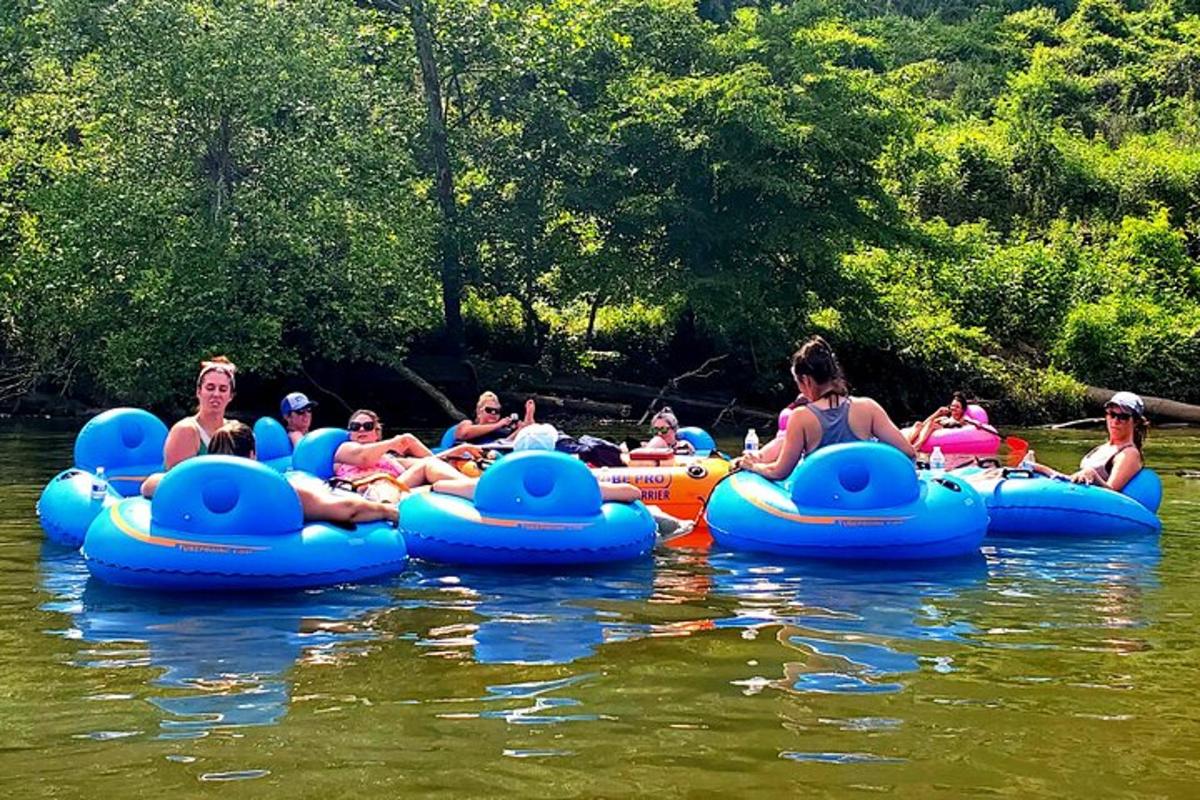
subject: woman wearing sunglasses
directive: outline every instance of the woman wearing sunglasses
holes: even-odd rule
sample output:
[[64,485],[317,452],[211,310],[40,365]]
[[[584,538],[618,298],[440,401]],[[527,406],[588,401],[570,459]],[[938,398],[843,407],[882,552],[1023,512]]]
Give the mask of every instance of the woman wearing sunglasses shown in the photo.
[[1105,406],[1105,416],[1108,438],[1106,442],[1090,450],[1080,462],[1080,469],[1068,476],[1040,464],[1033,466],[1036,472],[1054,477],[1067,477],[1074,482],[1100,486],[1119,492],[1136,476],[1143,466],[1142,448],[1150,426],[1144,415],[1144,402],[1139,396],[1131,392],[1123,391],[1114,394]]
[[334,476],[352,484],[356,490],[376,499],[393,501],[409,489],[439,480],[459,477],[459,471],[442,459],[460,457],[479,458],[482,454],[478,449],[469,445],[460,445],[443,452],[442,457],[437,457],[414,435],[406,433],[384,439],[382,426],[378,414],[362,408],[351,415],[347,428],[350,440],[339,446],[334,455]]
[[498,396],[490,391],[484,391],[477,401],[475,419],[461,421],[455,429],[455,441],[476,444],[486,444],[510,437],[517,431],[529,425],[535,424],[535,402],[531,399],[526,401],[524,418],[520,419],[516,414],[504,415]]
[[646,450],[669,450],[678,455],[692,455],[696,452],[694,446],[690,441],[678,439],[679,424],[677,418],[669,406],[665,406],[656,413],[651,422],[651,428],[652,438],[643,445]]

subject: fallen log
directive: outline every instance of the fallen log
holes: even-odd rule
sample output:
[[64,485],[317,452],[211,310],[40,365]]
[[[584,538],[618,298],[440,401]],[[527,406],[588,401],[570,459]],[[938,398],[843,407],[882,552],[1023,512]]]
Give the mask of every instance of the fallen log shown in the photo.
[[[1169,419],[1200,424],[1200,406],[1158,397],[1142,395],[1147,415],[1152,417]],[[1095,405],[1102,407],[1115,393],[1113,390],[1101,387],[1085,386],[1085,392],[1087,400]]]
[[435,401],[451,420],[456,422],[468,418],[462,411],[458,409],[448,397],[403,362],[399,362],[395,366],[396,371],[406,379]]
[[586,414],[624,420],[630,417],[632,410],[630,404],[605,402],[574,398],[560,397],[542,394],[533,394],[532,398],[538,406],[539,413],[542,409],[550,408],[568,412]]

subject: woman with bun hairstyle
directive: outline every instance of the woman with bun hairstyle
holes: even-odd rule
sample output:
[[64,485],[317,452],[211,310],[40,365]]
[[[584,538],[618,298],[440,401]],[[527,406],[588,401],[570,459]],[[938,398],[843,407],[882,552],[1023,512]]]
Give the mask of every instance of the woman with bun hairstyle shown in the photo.
[[181,420],[172,427],[165,441],[163,457],[165,469],[170,469],[185,459],[207,453],[211,437],[226,423],[225,412],[235,393],[236,385],[236,366],[224,356],[217,356],[202,362],[196,382],[196,396],[198,405],[196,413]]
[[874,439],[895,447],[911,458],[915,458],[915,450],[880,405],[868,397],[850,397],[840,364],[831,346],[821,336],[812,336],[793,354],[791,372],[798,389],[807,402],[796,407],[789,416],[785,435],[781,445],[773,446],[764,459],[763,453],[749,453],[734,462],[739,468],[758,473],[771,480],[781,480],[789,476],[802,456],[828,445]]

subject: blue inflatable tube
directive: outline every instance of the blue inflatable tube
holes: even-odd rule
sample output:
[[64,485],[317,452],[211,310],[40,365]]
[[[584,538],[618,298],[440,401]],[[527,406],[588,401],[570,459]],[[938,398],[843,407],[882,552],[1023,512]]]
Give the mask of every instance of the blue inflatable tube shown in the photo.
[[[141,409],[117,408],[101,413],[86,423],[77,436],[74,445],[74,467],[58,474],[45,488],[37,504],[39,522],[50,540],[61,545],[76,548],[81,545],[89,525],[103,510],[123,497],[136,496],[145,477],[161,470],[167,429],[164,423],[152,414]],[[92,499],[91,492],[98,467],[103,467],[108,488],[104,500]]]
[[787,481],[777,483],[748,472],[735,472],[714,489],[705,513],[715,544],[730,550],[762,552],[802,558],[885,561],[916,560],[961,556],[979,551],[987,526],[987,511],[980,496],[964,481],[945,477],[919,480],[911,461],[889,445],[863,442],[826,447],[803,459]]
[[274,419],[269,417],[264,417],[257,420],[253,427],[253,432],[255,441],[256,459],[260,462],[280,472],[286,472],[292,465],[293,447],[291,441],[282,425]]
[[209,456],[188,460],[166,473],[152,501],[133,497],[116,503],[89,526],[82,551],[90,573],[103,580],[122,586],[176,590],[308,588],[376,578],[402,571],[406,564],[406,549],[398,531],[385,523],[368,523],[348,530],[328,523],[304,523],[299,497],[283,476],[263,464],[235,457]]
[[1161,522],[1155,514],[1162,497],[1161,481],[1153,470],[1143,468],[1121,493],[1101,487],[1075,483],[1017,469],[983,470],[974,468],[962,471],[965,477],[983,498],[990,515],[989,534],[1007,536],[1080,536],[1113,537],[1155,534],[1161,532]]
[[656,524],[643,504],[602,503],[599,485],[591,471],[578,459],[558,452],[532,451],[511,454],[487,470],[478,482],[473,501],[449,495],[428,492],[409,495],[400,505],[400,525],[411,556],[435,562],[472,565],[514,565],[531,566],[589,564],[635,559],[649,553],[655,541]]

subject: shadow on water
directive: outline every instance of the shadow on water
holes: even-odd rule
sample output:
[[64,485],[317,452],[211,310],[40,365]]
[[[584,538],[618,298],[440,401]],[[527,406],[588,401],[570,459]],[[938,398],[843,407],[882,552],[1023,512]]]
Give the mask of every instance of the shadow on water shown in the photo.
[[652,563],[644,561],[626,565],[570,571],[475,570],[422,564],[402,605],[466,613],[480,619],[431,628],[417,642],[430,655],[470,659],[483,664],[566,664],[593,654],[600,644],[644,636],[650,626],[629,624],[621,610],[622,603],[646,601],[653,590],[654,571]]
[[212,729],[277,724],[286,713],[291,696],[287,671],[300,660],[315,661],[351,657],[350,643],[368,641],[375,637],[366,614],[388,606],[391,598],[385,587],[373,586],[266,595],[224,595],[217,597],[132,591],[113,587],[90,577],[79,553],[47,544],[42,548],[42,586],[53,598],[41,608],[69,615],[72,627],[59,633],[67,638],[83,640],[93,646],[80,649],[75,666],[101,669],[155,667],[162,671],[151,685],[168,690],[147,699],[164,713],[161,738],[188,738],[206,735]]

